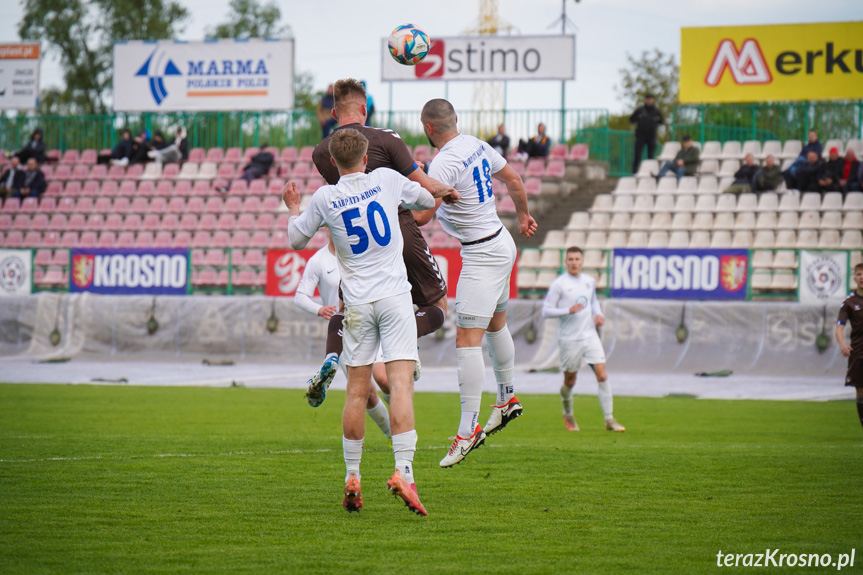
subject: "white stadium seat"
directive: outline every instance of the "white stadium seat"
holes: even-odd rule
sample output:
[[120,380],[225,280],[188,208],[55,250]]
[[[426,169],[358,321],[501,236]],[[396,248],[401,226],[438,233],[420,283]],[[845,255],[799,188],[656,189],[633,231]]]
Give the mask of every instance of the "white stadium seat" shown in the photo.
[[[690,230],[692,227],[692,214],[688,212],[676,212],[673,216],[670,228],[672,230]],[[686,242],[688,245],[688,237]]]
[[728,159],[738,160],[743,158],[742,149],[740,142],[734,141],[726,141],[722,147],[722,151],[721,158],[725,160]]
[[539,267],[541,256],[540,250],[532,249],[523,249],[520,254],[518,264],[519,268],[534,268]]
[[578,211],[572,213],[566,228],[568,230],[585,230],[588,228],[590,220],[590,215],[586,212]]
[[842,236],[840,244],[840,248],[844,249],[855,250],[863,249],[863,233],[859,230],[846,230],[842,232]]
[[680,248],[680,249],[689,247],[689,235],[688,231],[677,230],[679,231],[673,231],[669,239],[668,247],[671,248]]
[[859,211],[863,211],[863,192],[850,192],[846,194],[845,201],[843,207],[844,212],[856,210]]
[[667,195],[664,195],[656,197],[654,204],[653,213],[668,213],[674,211],[675,197]]
[[841,192],[826,192],[823,196],[820,209],[822,211],[840,211],[843,207],[843,196]]
[[607,229],[611,231],[626,231],[630,229],[630,212],[621,212],[619,213],[614,213],[610,221]]
[[541,259],[538,267],[546,269],[551,269],[558,270],[561,266],[561,251],[557,249],[543,249],[541,252]]
[[[616,213],[621,212],[625,212],[627,213],[632,211],[634,203],[633,196],[629,195],[622,195],[614,198],[614,201],[610,211]],[[598,210],[601,211],[609,211],[607,210]]]
[[706,248],[710,246],[710,238],[711,234],[707,231],[694,231],[691,235],[689,247],[693,249]]
[[551,230],[547,232],[540,248],[545,249],[563,249],[565,246],[565,232],[561,230]]
[[731,232],[723,230],[719,231],[714,231],[711,238],[710,248],[727,248],[731,247],[732,239]]
[[802,213],[799,220],[798,229],[805,230],[817,230],[820,226],[820,216],[818,211],[808,211]]
[[863,212],[857,211],[849,211],[844,214],[841,229],[846,230],[863,230]]
[[692,226],[692,230],[700,230],[711,231],[713,228],[714,217],[712,212],[700,212],[695,214]]
[[821,208],[821,194],[817,192],[807,192],[802,194],[799,207],[799,211],[819,211]]
[[698,212],[714,212],[716,205],[716,196],[711,194],[709,195],[698,195],[697,198],[696,204],[693,211]]
[[633,214],[630,224],[630,230],[635,231],[641,230],[644,231],[651,229],[652,219],[651,214],[643,212],[637,212]]
[[840,232],[834,229],[832,230],[823,230],[820,234],[818,245],[818,249],[837,249],[840,245]]
[[737,230],[754,230],[756,225],[755,216],[754,212],[741,212],[736,215],[734,229]]
[[769,249],[774,247],[776,242],[776,236],[774,231],[770,230],[757,230],[753,242],[753,248],[760,249]]
[[802,142],[799,140],[788,140],[784,142],[782,151],[780,155],[781,159],[789,159],[793,160],[797,158],[800,154],[802,150]]
[[647,247],[648,243],[648,233],[643,231],[630,232],[626,248],[640,248]]
[[572,247],[581,247],[586,243],[587,233],[583,231],[571,231],[567,232],[565,242],[567,248]]
[[719,212],[714,215],[713,230],[731,230],[734,228],[735,216],[732,212]]
[[654,207],[654,200],[652,195],[641,195],[634,197],[636,198],[633,206],[631,211],[638,212],[649,212],[653,211]]
[[735,209],[739,212],[754,212],[758,206],[758,196],[753,193],[742,193],[738,195],[737,205]]
[[615,194],[634,194],[636,190],[636,179],[633,177],[621,177],[618,181],[614,191],[612,192]]
[[829,211],[823,213],[820,223],[819,228],[823,230],[839,230],[842,226],[843,221],[842,214],[838,211]]
[[762,150],[762,146],[760,141],[753,140],[749,140],[744,142],[739,158],[743,159],[748,154],[752,154],[758,160],[761,156]]
[[612,211],[615,200],[622,198],[627,198],[632,196],[613,196],[609,194],[598,194],[594,199],[592,207],[590,209],[591,212],[607,212]]
[[638,180],[638,182],[635,193],[638,194],[650,194],[652,195],[656,193],[657,184],[655,179],[651,178],[643,178]]
[[680,142],[674,141],[670,141],[665,143],[660,154],[657,158],[659,162],[670,161],[674,159],[679,151],[681,147]]
[[785,249],[783,250],[777,250],[775,254],[772,266],[773,268],[792,269],[796,269],[797,265],[797,256],[796,251]]
[[813,249],[818,247],[818,232],[813,229],[801,229],[798,234],[796,247],[799,249]]
[[679,212],[690,212],[694,211],[695,207],[695,199],[693,195],[689,194],[682,194],[677,196],[674,211]]
[[588,229],[592,231],[603,231],[607,229],[610,222],[610,214],[604,213],[594,213],[590,215],[590,223]]
[[795,230],[781,229],[777,231],[775,246],[777,248],[795,248],[797,241],[797,235]]
[[677,193],[684,193],[693,194],[697,193],[698,185],[698,181],[696,177],[692,176],[685,176],[680,179],[677,188]]
[[751,285],[752,289],[763,290],[769,289],[772,281],[772,274],[770,270],[762,269],[756,269],[752,269]]
[[715,194],[719,192],[718,187],[718,179],[713,175],[703,175],[698,180],[697,189],[696,194]]
[[778,194],[774,192],[768,192],[766,191],[761,193],[758,199],[757,211],[762,212],[774,212],[778,210],[779,206],[779,201]]
[[722,146],[720,142],[716,141],[706,141],[703,146],[700,156],[701,160],[714,160],[720,158],[722,153]]
[[646,159],[641,161],[636,177],[640,179],[647,178],[653,178],[657,174],[659,170],[659,166],[657,160]]
[[715,210],[718,212],[732,212],[736,211],[737,197],[733,194],[719,194],[717,200],[717,202]]
[[590,231],[588,234],[585,242],[583,248],[590,249],[604,249],[607,244],[607,234],[603,231]]
[[757,156],[760,159],[764,160],[767,156],[772,155],[777,161],[780,159],[782,151],[782,143],[777,140],[766,140],[763,145],[761,151]]
[[740,248],[749,249],[753,243],[753,239],[752,232],[747,230],[742,231],[735,231],[733,235],[732,242],[732,248]]
[[757,218],[755,228],[757,230],[774,230],[777,226],[777,216],[776,212],[759,212]]
[[666,230],[670,229],[672,220],[672,215],[669,213],[657,213],[653,216],[650,229],[655,231],[659,231]]
[[625,247],[627,243],[628,237],[628,233],[619,231],[609,232],[607,239],[607,247],[610,249]]
[[784,212],[788,211],[795,212],[799,211],[800,197],[799,193],[795,192],[785,192],[781,197],[779,206],[777,211]]
[[664,231],[652,231],[649,236],[647,246],[648,248],[657,249],[668,248],[669,237],[668,232]]
[[752,253],[751,267],[756,268],[769,268],[772,266],[773,254],[771,250],[754,250]]

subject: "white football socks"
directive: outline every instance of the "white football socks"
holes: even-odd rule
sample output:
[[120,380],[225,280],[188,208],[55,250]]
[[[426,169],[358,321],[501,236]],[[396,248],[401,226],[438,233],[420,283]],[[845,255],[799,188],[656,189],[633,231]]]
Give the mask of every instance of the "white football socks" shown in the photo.
[[417,433],[415,429],[401,434],[393,435],[392,440],[396,469],[400,471],[403,478],[408,484],[414,483],[413,468],[413,460],[416,449],[417,439]]
[[367,408],[366,412],[380,429],[386,437],[390,438],[391,434],[389,414],[385,402],[379,400],[377,404],[371,409]]
[[461,403],[461,419],[458,431],[458,435],[463,438],[469,438],[473,433],[477,425],[481,402],[482,387],[484,380],[484,365],[481,346],[457,348],[458,377]]
[[343,450],[346,469],[346,476],[345,481],[347,481],[348,477],[351,473],[355,473],[359,479],[360,475],[360,465],[363,448],[363,439],[355,440],[346,439],[343,435]]
[[560,389],[560,393],[562,401],[563,407],[563,415],[573,415],[573,408],[572,389],[564,384]]
[[494,373],[498,386],[497,405],[505,405],[514,395],[514,358],[515,352],[514,343],[507,325],[497,332],[485,332],[486,339]]
[[598,398],[605,418],[608,419],[613,417],[613,402],[612,391],[609,383],[607,380],[603,382],[598,382]]

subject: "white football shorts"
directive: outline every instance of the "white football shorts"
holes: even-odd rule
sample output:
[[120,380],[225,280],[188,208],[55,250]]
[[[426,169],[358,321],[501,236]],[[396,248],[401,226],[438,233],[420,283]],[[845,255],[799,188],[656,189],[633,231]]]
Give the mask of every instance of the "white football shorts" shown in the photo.
[[576,340],[562,340],[558,342],[562,370],[565,372],[574,373],[578,371],[584,363],[591,364],[604,364],[606,360],[602,344],[598,335],[595,333],[587,338]]
[[456,299],[456,326],[464,328],[487,328],[494,313],[505,310],[509,299],[510,277],[516,258],[517,250],[514,242],[507,229],[503,228],[499,236],[487,242],[461,247],[462,267],[457,286]]
[[343,324],[343,337],[345,365],[355,367],[370,365],[378,361],[388,362],[398,360],[409,360],[416,361],[418,359],[415,315],[410,292],[388,297],[371,303],[345,306],[345,318]]

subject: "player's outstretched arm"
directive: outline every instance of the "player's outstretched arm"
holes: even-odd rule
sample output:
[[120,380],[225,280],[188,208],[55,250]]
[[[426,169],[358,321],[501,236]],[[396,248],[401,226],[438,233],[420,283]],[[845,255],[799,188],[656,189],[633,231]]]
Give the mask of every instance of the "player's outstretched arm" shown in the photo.
[[507,165],[492,176],[504,183],[507,187],[516,209],[517,216],[519,221],[519,232],[526,238],[532,237],[538,229],[538,225],[534,219],[529,213],[527,197],[523,182],[521,178],[511,166]]
[[454,203],[460,199],[459,192],[452,187],[428,176],[423,170],[419,168],[407,176],[410,180],[418,183],[430,193],[436,200],[434,208],[428,210],[418,211],[413,211],[414,218],[420,226],[424,225],[432,219],[436,210],[440,205],[441,201],[445,201],[448,203]]

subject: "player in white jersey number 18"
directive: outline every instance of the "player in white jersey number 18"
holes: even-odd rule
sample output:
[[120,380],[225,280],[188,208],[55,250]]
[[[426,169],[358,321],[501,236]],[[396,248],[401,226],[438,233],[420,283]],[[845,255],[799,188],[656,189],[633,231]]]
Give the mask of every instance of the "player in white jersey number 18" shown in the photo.
[[[462,267],[456,292],[456,347],[461,405],[461,416],[458,431],[452,445],[439,465],[445,468],[460,463],[472,450],[482,445],[486,436],[501,430],[510,422],[521,415],[523,408],[514,393],[514,344],[506,323],[506,310],[511,272],[517,255],[514,241],[498,217],[494,202],[492,176],[507,185],[515,205],[521,234],[529,239],[538,227],[529,213],[523,182],[506,160],[487,144],[471,136],[458,133],[456,111],[447,100],[435,99],[426,103],[420,116],[429,142],[441,150],[430,165],[429,176],[445,184],[452,185],[462,196],[458,203],[445,205],[438,203],[438,217],[444,230],[462,243]],[[480,429],[478,422],[485,371],[481,345],[485,335],[499,391],[486,427]]]

